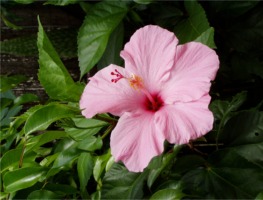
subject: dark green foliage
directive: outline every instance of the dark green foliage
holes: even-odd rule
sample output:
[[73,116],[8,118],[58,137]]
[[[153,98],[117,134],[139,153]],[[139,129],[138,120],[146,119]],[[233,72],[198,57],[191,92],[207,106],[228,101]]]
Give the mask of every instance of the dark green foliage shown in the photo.
[[[79,30],[71,29],[48,32],[42,26],[39,19],[38,36],[25,36],[1,42],[1,53],[7,53],[19,56],[39,56],[39,80],[50,99],[46,102],[40,102],[36,95],[26,94],[16,97],[11,90],[20,83],[26,81],[25,76],[17,75],[11,76],[1,75],[1,89],[0,93],[1,107],[1,132],[1,177],[1,199],[183,199],[263,199],[263,114],[262,110],[263,96],[263,3],[259,1],[164,1],[145,0],[123,1],[92,1],[59,0],[55,1],[44,1],[40,5],[59,6],[79,6],[87,13]],[[100,114],[91,119],[87,119],[82,116],[78,103],[85,84],[74,81],[64,65],[61,59],[78,57],[80,70],[80,79],[93,68],[101,69],[112,63],[122,65],[119,53],[134,31],[146,24],[156,24],[175,32],[181,43],[197,41],[216,49],[220,62],[220,68],[215,81],[213,81],[211,91],[212,100],[210,106],[215,118],[213,130],[203,137],[182,146],[165,143],[165,150],[163,154],[154,158],[146,169],[141,173],[130,173],[122,163],[115,163],[110,150],[110,134],[119,120],[107,114]],[[32,0],[15,0],[14,5],[36,3]],[[2,20],[12,28],[19,28],[7,20],[4,12]],[[29,109],[23,110],[28,103],[32,103]]]

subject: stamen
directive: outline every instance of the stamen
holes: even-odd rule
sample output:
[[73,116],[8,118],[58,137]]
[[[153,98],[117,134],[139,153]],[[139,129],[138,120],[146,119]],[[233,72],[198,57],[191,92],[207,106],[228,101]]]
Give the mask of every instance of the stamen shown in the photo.
[[132,74],[132,75],[129,79],[129,83],[132,88],[137,90],[138,89],[143,89],[144,87],[142,78],[134,74]]
[[113,76],[114,76],[118,77],[110,80],[112,81],[110,82],[117,83],[120,79],[125,78],[117,69],[113,70],[116,72],[111,72],[112,77]]

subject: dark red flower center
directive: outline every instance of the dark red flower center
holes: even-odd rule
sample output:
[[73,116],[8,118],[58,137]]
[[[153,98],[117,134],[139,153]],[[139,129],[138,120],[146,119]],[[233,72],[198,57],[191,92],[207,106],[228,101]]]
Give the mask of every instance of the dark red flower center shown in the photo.
[[159,96],[155,94],[156,95],[150,95],[152,96],[152,100],[151,100],[148,98],[145,99],[145,106],[146,110],[154,112],[159,110],[164,104],[164,103],[160,96]]

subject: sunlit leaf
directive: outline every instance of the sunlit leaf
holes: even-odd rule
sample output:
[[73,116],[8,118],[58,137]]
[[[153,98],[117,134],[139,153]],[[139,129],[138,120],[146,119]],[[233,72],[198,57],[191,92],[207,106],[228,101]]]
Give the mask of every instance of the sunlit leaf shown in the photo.
[[41,167],[26,167],[28,168],[23,168],[8,172],[4,175],[3,181],[4,183],[4,187],[5,191],[9,192],[13,192],[29,187],[33,185],[41,179],[46,172],[46,169]]
[[39,63],[40,67],[38,75],[40,83],[45,89],[50,98],[60,100],[79,101],[81,95],[84,87],[80,84],[75,83],[71,77],[69,73],[60,59],[58,55],[46,34],[39,20],[39,27],[37,43],[39,52]]
[[118,25],[121,21],[127,12],[127,8],[125,3],[120,1],[103,1],[105,2],[100,2],[95,5],[88,14],[85,19],[85,20],[80,29],[78,37],[78,50],[79,64],[81,73],[81,77],[91,69],[99,60],[103,54],[105,50],[110,36],[113,31]]
[[71,117],[75,115],[77,111],[68,106],[61,104],[52,103],[45,106],[43,106],[31,114],[28,118],[25,124],[24,129],[26,134],[29,134],[35,132],[35,131],[44,130],[52,123],[62,118]]

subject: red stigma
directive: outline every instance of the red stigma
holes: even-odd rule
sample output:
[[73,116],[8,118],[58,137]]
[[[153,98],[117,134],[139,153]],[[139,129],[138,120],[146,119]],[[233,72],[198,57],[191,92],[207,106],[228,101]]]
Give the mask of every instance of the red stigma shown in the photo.
[[125,78],[116,68],[113,73],[112,71],[111,74],[112,76],[116,76],[118,78],[111,79],[111,82],[116,83],[120,80],[120,79]]

